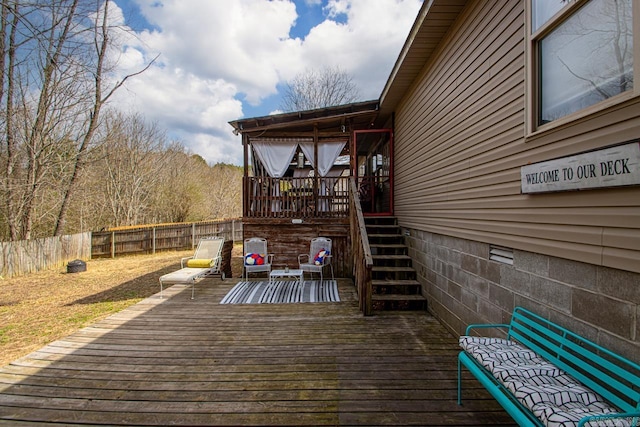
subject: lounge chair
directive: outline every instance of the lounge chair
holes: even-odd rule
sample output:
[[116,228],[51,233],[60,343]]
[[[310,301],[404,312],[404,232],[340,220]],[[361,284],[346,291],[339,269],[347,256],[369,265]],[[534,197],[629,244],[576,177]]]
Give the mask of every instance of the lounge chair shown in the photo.
[[162,298],[163,284],[192,284],[192,299],[194,299],[194,289],[195,281],[204,277],[219,274],[224,281],[225,275],[221,270],[222,262],[222,250],[225,239],[218,237],[210,237],[201,239],[193,256],[181,258],[181,269],[177,271],[164,275],[160,277],[161,292],[160,297]]
[[245,239],[244,244],[243,269],[243,279],[247,281],[249,273],[266,272],[268,277],[271,270],[271,266],[273,262],[274,255],[267,252],[267,242],[265,238],[251,238]]
[[321,282],[323,281],[323,269],[326,267],[330,267],[332,280],[335,280],[331,262],[332,260],[332,240],[325,237],[318,237],[311,240],[310,246],[310,250],[308,254],[302,254],[298,255],[299,269],[304,272],[319,273]]

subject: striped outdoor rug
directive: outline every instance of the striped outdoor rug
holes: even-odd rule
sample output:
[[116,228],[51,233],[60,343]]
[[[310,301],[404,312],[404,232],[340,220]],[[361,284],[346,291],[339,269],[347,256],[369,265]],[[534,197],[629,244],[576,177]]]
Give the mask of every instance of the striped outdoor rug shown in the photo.
[[307,280],[300,286],[297,281],[289,280],[282,281],[273,281],[270,285],[268,281],[243,281],[234,286],[221,301],[221,304],[248,304],[271,303],[291,303],[314,302],[340,302],[336,280],[324,280],[322,283],[318,280]]

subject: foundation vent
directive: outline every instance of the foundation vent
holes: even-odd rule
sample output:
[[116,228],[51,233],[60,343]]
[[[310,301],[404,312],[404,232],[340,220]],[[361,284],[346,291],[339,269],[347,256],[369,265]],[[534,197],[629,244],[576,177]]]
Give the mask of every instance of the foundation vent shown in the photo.
[[490,248],[489,259],[498,262],[510,265],[513,265],[514,258],[513,249],[505,248],[492,245]]

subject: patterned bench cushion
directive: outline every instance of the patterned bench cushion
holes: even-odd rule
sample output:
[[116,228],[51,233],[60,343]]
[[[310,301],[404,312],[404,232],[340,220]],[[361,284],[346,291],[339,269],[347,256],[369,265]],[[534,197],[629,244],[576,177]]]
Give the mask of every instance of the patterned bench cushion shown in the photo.
[[[526,407],[547,426],[554,427],[576,426],[580,419],[589,415],[596,415],[619,412],[608,403],[602,397],[585,387],[563,371],[539,356],[534,352],[513,341],[497,338],[462,336],[459,341],[461,347],[490,372]],[[597,425],[625,426],[630,425],[627,420],[616,420],[602,421]]]

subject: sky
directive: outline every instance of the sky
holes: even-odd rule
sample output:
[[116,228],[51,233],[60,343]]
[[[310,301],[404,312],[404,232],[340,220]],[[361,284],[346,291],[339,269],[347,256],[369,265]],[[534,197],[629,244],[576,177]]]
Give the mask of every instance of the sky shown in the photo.
[[211,165],[218,163],[242,164],[241,136],[234,135],[229,121],[278,113],[285,83],[306,70],[336,66],[350,75],[357,86],[362,101],[378,99],[423,1],[420,0],[112,0],[111,21],[120,28],[113,53],[117,78],[138,73],[155,60],[144,72],[128,78],[111,100],[112,106],[125,112],[139,113],[165,130],[169,140],[179,140],[191,153],[200,155]]

